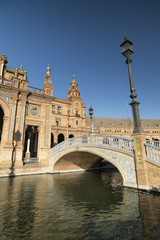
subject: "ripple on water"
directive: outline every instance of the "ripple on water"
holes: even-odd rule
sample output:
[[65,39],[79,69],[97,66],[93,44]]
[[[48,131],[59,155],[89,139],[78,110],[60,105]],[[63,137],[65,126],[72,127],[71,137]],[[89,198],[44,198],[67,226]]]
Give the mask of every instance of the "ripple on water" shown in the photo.
[[160,213],[159,196],[138,192],[134,190],[121,187],[111,181],[110,174],[97,172],[82,173],[59,175],[42,175],[0,179],[0,193],[0,239],[4,240],[17,239],[29,239],[33,240],[46,239],[66,240],[79,239],[99,239],[124,239],[160,239]]

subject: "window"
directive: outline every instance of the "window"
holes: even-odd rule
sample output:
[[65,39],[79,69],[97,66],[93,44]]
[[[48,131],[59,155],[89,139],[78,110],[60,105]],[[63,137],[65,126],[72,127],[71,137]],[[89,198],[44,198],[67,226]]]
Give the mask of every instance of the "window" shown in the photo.
[[58,114],[61,114],[61,107],[59,106],[57,110]]
[[52,114],[56,113],[55,112],[55,107],[56,106],[52,105]]
[[51,90],[48,90],[47,88],[47,94],[51,94]]
[[26,83],[23,83],[23,88],[26,89]]
[[76,125],[78,125],[78,120],[76,120]]
[[17,87],[17,81],[14,81],[14,87]]

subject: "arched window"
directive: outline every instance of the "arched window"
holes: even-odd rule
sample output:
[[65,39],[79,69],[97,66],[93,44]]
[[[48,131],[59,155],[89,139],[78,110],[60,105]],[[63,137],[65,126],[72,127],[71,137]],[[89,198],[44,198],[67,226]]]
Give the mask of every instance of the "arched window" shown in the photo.
[[61,107],[59,106],[57,110],[58,114],[61,114]]
[[55,107],[56,106],[52,105],[52,114],[56,113],[55,112]]

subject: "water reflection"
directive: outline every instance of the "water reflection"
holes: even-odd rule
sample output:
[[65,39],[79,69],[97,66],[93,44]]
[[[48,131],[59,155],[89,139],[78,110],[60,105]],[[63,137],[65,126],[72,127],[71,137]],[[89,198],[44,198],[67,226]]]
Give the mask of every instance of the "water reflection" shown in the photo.
[[151,195],[147,193],[121,187],[121,178],[119,174],[113,170],[112,172],[94,172],[70,174],[58,175],[49,175],[27,176],[12,178],[0,178],[0,239],[61,239],[117,239],[160,239],[160,208],[159,204],[160,196],[156,195]]

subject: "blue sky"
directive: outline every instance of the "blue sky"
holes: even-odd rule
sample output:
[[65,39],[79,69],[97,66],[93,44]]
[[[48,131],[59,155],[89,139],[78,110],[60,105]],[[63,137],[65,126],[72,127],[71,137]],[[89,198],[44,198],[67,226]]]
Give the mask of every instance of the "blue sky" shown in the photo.
[[132,117],[131,107],[128,105],[131,101],[130,96],[128,71],[125,59],[121,54],[120,44],[123,40],[125,32],[129,40],[133,41],[132,70],[136,92],[138,95],[137,99],[140,103],[140,114],[141,118],[160,118],[159,98],[160,86],[160,0],[136,0],[132,1],[126,0],[44,0],[46,1],[30,0],[24,1],[0,0],[0,54],[5,53],[8,59],[8,66],[15,67],[22,65],[28,72],[29,85],[35,87],[42,88],[47,65],[50,64],[52,71],[54,92],[54,96],[59,98],[66,99],[73,73],[74,71],[82,98],[86,105],[86,112],[88,116],[88,108],[92,105],[95,116],[110,117],[118,117],[123,118]]

